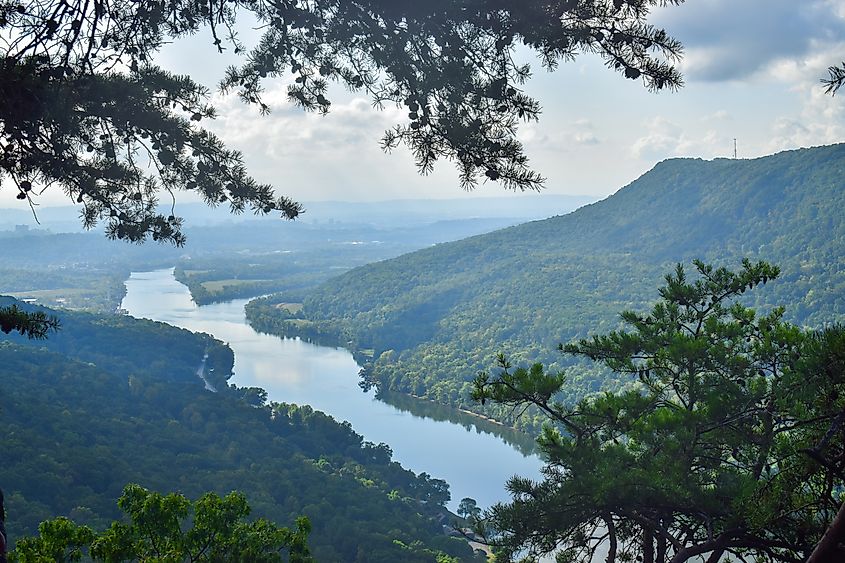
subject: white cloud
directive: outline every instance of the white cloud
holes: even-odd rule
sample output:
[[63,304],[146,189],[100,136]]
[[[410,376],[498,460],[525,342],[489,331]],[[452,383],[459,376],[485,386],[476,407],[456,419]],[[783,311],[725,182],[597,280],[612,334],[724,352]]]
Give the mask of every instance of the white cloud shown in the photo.
[[657,117],[644,123],[645,133],[634,141],[631,147],[631,152],[634,157],[649,162],[655,162],[674,157],[692,157],[709,158],[730,156],[733,146],[733,140],[727,136],[714,130],[708,130],[700,132],[696,130],[689,132],[679,124],[662,117]]
[[701,118],[701,121],[706,122],[714,122],[731,120],[733,119],[730,113],[726,110],[721,109],[714,112]]
[[817,40],[812,41],[810,50],[801,57],[783,58],[772,61],[765,70],[765,75],[771,79],[778,81],[798,90],[803,90],[810,86],[821,91],[820,80],[827,76],[828,67],[838,64],[845,56],[845,38],[842,40],[833,42]]
[[596,128],[593,122],[586,118],[579,118],[552,131],[545,123],[541,124],[533,123],[523,124],[520,128],[518,136],[529,152],[537,151],[556,152],[556,153],[573,151],[580,147],[597,145],[602,142],[596,132]]
[[772,126],[770,140],[766,149],[772,152],[799,147],[803,147],[841,142],[845,135],[845,112],[844,101],[838,97],[834,98],[825,94],[820,88],[808,89],[803,94],[803,108],[797,116],[783,116],[776,119]]
[[221,117],[208,126],[228,142],[246,152],[282,159],[297,156],[321,154],[323,158],[335,158],[335,153],[369,151],[378,145],[378,141],[382,133],[393,124],[401,121],[404,117],[398,109],[390,108],[380,111],[373,109],[367,100],[359,97],[333,104],[328,115],[305,112],[287,102],[284,87],[280,85],[265,96],[265,100],[273,109],[269,116],[261,116],[256,108],[244,105],[234,96],[219,97],[214,103],[220,110]]
[[636,139],[632,146],[632,153],[636,158],[654,161],[663,159],[676,154],[676,148],[682,136],[682,130],[678,125],[662,117],[658,117],[645,124],[646,134]]
[[203,124],[218,135],[229,147],[242,151],[248,170],[257,180],[272,184],[279,192],[299,200],[373,200],[409,197],[460,197],[465,194],[459,187],[454,165],[446,161],[438,162],[432,175],[422,176],[416,172],[413,160],[405,148],[386,155],[379,142],[385,130],[408,119],[406,110],[390,105],[381,110],[373,108],[369,99],[343,92],[331,92],[332,105],[328,116],[304,112],[287,101],[284,83],[269,84],[263,100],[271,106],[271,114],[262,116],[255,107],[245,105],[233,95],[214,97],[220,118]]
[[579,132],[574,134],[573,139],[577,144],[582,145],[596,145],[600,143],[600,141],[593,132]]

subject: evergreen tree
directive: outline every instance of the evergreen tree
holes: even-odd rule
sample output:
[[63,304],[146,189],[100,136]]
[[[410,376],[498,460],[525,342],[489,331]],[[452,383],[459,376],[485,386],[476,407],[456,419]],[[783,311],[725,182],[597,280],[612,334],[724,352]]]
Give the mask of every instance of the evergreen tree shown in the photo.
[[465,519],[477,518],[482,512],[478,506],[476,500],[468,497],[461,499],[456,513],[461,517]]
[[222,497],[209,492],[193,503],[182,495],[173,493],[163,495],[149,491],[137,485],[129,484],[117,504],[130,518],[130,523],[116,522],[99,536],[86,526],[79,526],[63,517],[43,522],[39,527],[39,536],[21,539],[10,556],[11,562],[38,563],[50,561],[78,561],[87,555],[95,561],[120,562],[127,561],[214,562],[218,561],[289,562],[305,563],[312,561],[307,544],[311,524],[303,517],[297,520],[297,530],[282,529],[265,520],[245,521],[251,510],[242,494],[234,492]]
[[514,501],[494,506],[486,515],[486,534],[508,560],[523,552],[538,554],[558,550],[558,561],[590,561],[601,550],[607,550],[608,563],[640,557],[643,562],[679,563],[701,557],[712,563],[742,556],[761,561],[805,561],[840,508],[843,481],[842,425],[845,415],[843,399],[842,328],[812,335],[782,321],[782,308],[761,316],[742,304],[741,294],[778,276],[778,269],[766,263],[745,261],[738,273],[696,262],[698,279],[689,282],[682,266],[667,276],[658,301],[648,315],[627,311],[621,317],[630,328],[560,346],[565,353],[589,358],[634,379],[629,391],[600,394],[568,407],[553,400],[565,382],[565,374],[546,372],[541,365],[513,369],[502,356],[498,375],[480,374],[475,382],[474,397],[514,406],[535,405],[549,417],[539,444],[547,461],[542,482],[517,477],[508,482]]
[[[406,105],[410,122],[386,133],[386,149],[404,141],[414,153],[421,171],[428,172],[439,157],[458,161],[465,187],[487,178],[517,189],[537,188],[542,178],[527,168],[525,155],[515,136],[518,121],[537,118],[540,106],[519,89],[530,69],[516,63],[511,56],[519,43],[539,52],[549,68],[582,52],[596,52],[627,78],[641,78],[650,89],[676,88],[682,80],[673,65],[682,47],[664,31],[646,24],[650,8],[666,0],[597,0],[573,2],[474,0],[422,2],[414,1],[334,0],[262,2],[251,0],[194,2],[122,1],[108,3],[48,1],[27,3],[3,2],[0,14],[0,173],[15,182],[19,198],[33,203],[44,188],[55,183],[83,207],[86,227],[104,220],[109,236],[134,241],[153,239],[183,244],[180,219],[156,210],[158,192],[197,191],[211,205],[227,203],[235,213],[249,208],[261,214],[279,210],[288,219],[298,216],[301,206],[248,177],[239,153],[231,151],[199,124],[215,116],[204,89],[186,76],[174,76],[153,64],[154,55],[164,43],[208,27],[217,50],[230,49],[242,56],[243,65],[228,69],[221,85],[268,112],[261,95],[264,77],[294,76],[288,92],[290,101],[308,110],[329,111],[327,88],[331,81],[371,94],[376,104],[395,103]],[[241,20],[254,18],[266,31],[251,51],[239,41],[235,30]]]
[[56,317],[46,315],[45,313],[40,311],[28,312],[21,309],[16,305],[12,305],[7,307],[0,307],[0,329],[3,333],[8,334],[13,331],[17,331],[22,335],[32,339],[42,339],[46,338],[49,332],[58,330],[60,323]]

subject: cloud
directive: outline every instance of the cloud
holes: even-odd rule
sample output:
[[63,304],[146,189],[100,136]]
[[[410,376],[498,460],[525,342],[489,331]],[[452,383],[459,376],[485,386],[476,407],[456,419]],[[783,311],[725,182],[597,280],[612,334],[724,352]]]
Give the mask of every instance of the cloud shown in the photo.
[[595,135],[593,132],[579,132],[574,135],[573,139],[577,144],[582,145],[596,145],[600,143],[599,139]]
[[771,128],[770,138],[767,149],[772,152],[799,147],[813,146],[841,142],[845,135],[845,107],[842,99],[824,94],[822,88],[807,88],[802,94],[803,101],[800,113],[794,116],[783,116],[776,119]]
[[[773,119],[766,149],[770,151],[776,151],[798,147],[842,142],[845,137],[845,103],[841,95],[833,96],[826,94],[819,80],[827,75],[827,67],[841,60],[845,54],[845,41],[833,44],[815,45],[812,53],[802,59],[781,60],[770,66],[767,74],[775,80],[787,84],[796,101],[793,111],[781,115]],[[845,4],[839,8],[845,12]]]
[[685,44],[685,54],[682,68],[689,80],[716,81],[739,80],[749,77],[785,60],[800,61],[813,55],[816,50],[845,39],[845,9],[839,0],[702,0],[659,10],[653,20]]
[[727,110],[722,109],[714,112],[701,118],[701,121],[706,122],[715,122],[728,121],[734,119]]
[[286,158],[296,156],[321,154],[325,158],[332,158],[332,153],[370,151],[378,146],[378,141],[382,133],[392,125],[402,120],[404,116],[399,108],[387,108],[381,112],[372,108],[368,100],[358,97],[334,103],[329,114],[324,116],[314,113],[307,113],[287,102],[284,85],[278,84],[265,96],[265,100],[273,109],[269,116],[261,116],[255,107],[247,106],[231,95],[218,97],[214,102],[221,116],[209,126],[225,140],[245,152],[256,153],[272,158]]
[[631,152],[635,158],[649,162],[655,162],[674,157],[692,157],[709,158],[729,156],[732,152],[733,140],[725,135],[712,130],[708,130],[701,133],[696,132],[690,133],[682,126],[664,117],[659,116],[644,123],[644,133],[631,144]]
[[303,201],[326,199],[347,200],[368,200],[428,196],[445,197],[462,195],[453,164],[447,161],[438,162],[433,173],[427,176],[417,174],[410,151],[400,147],[392,154],[384,154],[379,142],[385,130],[408,119],[406,110],[390,105],[381,110],[373,108],[369,100],[340,90],[327,96],[333,101],[329,114],[324,116],[305,112],[288,102],[284,84],[279,81],[267,84],[264,99],[271,107],[271,114],[262,116],[255,107],[244,105],[235,95],[215,96],[214,103],[219,115],[218,119],[202,124],[220,137],[228,147],[242,151],[248,171],[259,181],[270,183],[281,193]]
[[677,148],[683,135],[682,129],[676,124],[662,117],[658,117],[646,123],[646,134],[636,139],[632,146],[632,152],[635,157],[650,161],[662,160],[668,156],[674,156],[678,154]]
[[525,145],[529,152],[536,151],[569,152],[577,148],[598,145],[602,142],[595,132],[595,126],[591,120],[584,118],[580,118],[557,129],[553,132],[540,132],[549,128],[541,127],[534,123],[523,124],[520,129],[518,137]]

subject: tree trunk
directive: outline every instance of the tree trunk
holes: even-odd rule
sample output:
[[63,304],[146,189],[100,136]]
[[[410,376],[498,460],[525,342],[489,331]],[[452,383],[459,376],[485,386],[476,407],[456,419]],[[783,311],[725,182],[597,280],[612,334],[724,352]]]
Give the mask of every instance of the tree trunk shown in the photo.
[[[656,563],[665,563],[667,554],[667,540],[663,533],[657,535],[656,541],[657,551],[657,559]],[[666,519],[661,519],[659,522],[660,527],[665,531],[667,531]]]
[[654,530],[649,526],[643,528],[642,541],[642,563],[654,563]]
[[618,546],[617,545],[616,529],[611,514],[606,514],[603,518],[607,527],[608,532],[609,544],[608,553],[606,559],[606,563],[616,563],[617,550]]
[[807,563],[840,563],[845,560],[845,525],[845,503],[843,503],[833,521],[807,561]]

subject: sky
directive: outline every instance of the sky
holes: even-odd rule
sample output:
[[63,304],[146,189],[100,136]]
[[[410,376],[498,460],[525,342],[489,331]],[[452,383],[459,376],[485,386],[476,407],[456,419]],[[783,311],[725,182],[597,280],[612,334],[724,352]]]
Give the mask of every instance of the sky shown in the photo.
[[[522,126],[520,134],[533,167],[547,178],[545,193],[589,195],[600,199],[623,187],[664,159],[673,157],[716,158],[733,156],[735,138],[739,158],[753,158],[785,150],[845,141],[845,92],[835,97],[825,95],[819,79],[827,75],[826,68],[845,60],[845,0],[688,0],[685,4],[656,9],[650,20],[682,41],[686,49],[681,67],[686,85],[677,92],[649,93],[639,81],[631,81],[605,68],[597,57],[585,54],[549,73],[531,58],[534,75],[524,88],[544,106],[540,121]],[[334,200],[370,200],[499,196],[510,194],[495,182],[486,182],[467,195],[459,186],[453,164],[442,160],[430,176],[420,176],[404,148],[387,155],[378,147],[382,132],[405,116],[399,107],[376,111],[364,95],[335,91],[331,113],[326,116],[305,113],[286,102],[285,84],[280,81],[266,83],[271,114],[265,117],[233,96],[212,95],[220,116],[208,126],[230,146],[243,152],[249,170],[259,181],[273,184],[279,193],[301,201]],[[209,86],[216,84],[231,59],[215,53],[207,36],[197,36],[166,47],[158,58],[159,64],[175,72],[188,73]],[[14,202],[12,190],[3,189],[0,203]],[[42,203],[68,203],[50,196]],[[244,39],[257,35],[246,29]]]

